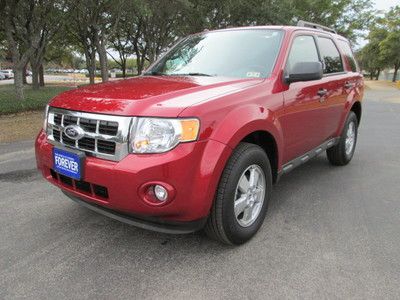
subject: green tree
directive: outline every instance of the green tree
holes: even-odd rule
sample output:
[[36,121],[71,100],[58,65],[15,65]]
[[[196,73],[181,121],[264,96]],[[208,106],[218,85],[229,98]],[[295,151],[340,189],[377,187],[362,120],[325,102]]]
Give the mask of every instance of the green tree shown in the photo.
[[85,0],[86,4],[89,5],[91,11],[95,13],[94,15],[95,17],[92,24],[96,47],[99,58],[101,75],[103,82],[108,81],[109,77],[108,68],[107,47],[111,38],[115,33],[118,29],[120,22],[120,15],[124,8],[122,0]]
[[130,19],[132,15],[132,2],[124,2],[124,8],[119,15],[119,22],[117,27],[110,36],[109,41],[109,45],[111,49],[115,51],[118,55],[118,57],[110,51],[108,51],[109,56],[112,58],[114,66],[121,68],[124,77],[126,77],[126,72],[128,59],[134,52],[133,47],[131,43],[131,38],[134,33],[135,26]]
[[16,96],[17,100],[23,100],[24,98],[23,88],[24,80],[24,69],[35,49],[39,47],[40,37],[40,30],[37,25],[37,15],[41,13],[34,0],[27,1],[13,0],[3,0],[0,2],[1,12],[1,22],[0,26],[4,27],[9,50],[11,51],[13,63],[14,75],[14,83]]
[[333,28],[335,28],[338,33],[345,36],[351,41],[355,43],[357,39],[362,33],[366,29],[370,26],[373,20],[373,14],[374,12],[372,8],[373,2],[370,0],[306,0],[302,1],[293,1],[294,20],[302,19],[308,21],[318,23]]
[[378,18],[374,26],[370,28],[370,31],[367,37],[369,41],[367,45],[362,48],[358,56],[361,66],[365,70],[369,73],[371,80],[375,77],[377,80],[382,69],[384,69],[388,64],[382,56],[380,43],[387,37],[387,30],[383,28],[380,25],[382,21]]
[[121,15],[121,19],[119,29],[123,30],[123,35],[127,37],[130,45],[136,58],[136,62],[138,74],[141,74],[146,64],[153,62],[159,55],[169,47],[180,37],[187,34],[183,32],[182,28],[186,27],[185,21],[187,20],[189,0],[173,0],[169,1],[161,0],[126,0],[124,3],[124,10]]
[[400,66],[400,6],[396,6],[391,9],[385,16],[384,21],[384,29],[387,30],[387,34],[385,38],[380,42],[380,52],[383,60],[390,66],[394,68],[394,72],[392,80],[395,83]]
[[357,37],[368,27],[373,19],[372,0],[296,0],[250,0],[246,1],[238,0],[222,0],[218,1],[206,0],[190,0],[191,7],[190,12],[193,18],[188,17],[187,24],[196,31],[200,31],[205,28],[209,29],[222,28],[230,26],[273,25],[295,25],[299,20],[303,20],[316,23],[336,29],[339,33],[344,35],[355,43]]
[[[37,71],[41,64],[42,59],[48,39],[50,30],[55,30],[52,16],[59,3],[55,0],[0,0],[0,12],[1,16],[0,21],[0,27],[4,27],[7,41],[7,49],[11,52],[14,72],[14,83],[17,100],[21,100],[24,98],[23,88],[26,66],[30,60],[34,70]],[[34,79],[38,78],[36,73]]]
[[112,36],[118,28],[120,17],[120,13],[125,9],[123,0],[67,0],[67,12],[68,18],[71,22],[68,27],[71,39],[75,45],[79,47],[85,56],[88,71],[89,71],[90,82],[94,84],[94,79],[96,68],[96,53],[99,57],[101,74],[103,82],[108,81],[108,68],[107,47]]
[[37,16],[41,20],[40,25],[40,37],[38,45],[34,52],[30,58],[30,64],[32,71],[32,88],[36,90],[41,86],[45,86],[44,80],[44,76],[43,63],[45,59],[47,49],[49,45],[55,36],[60,33],[60,29],[63,27],[65,19],[63,16],[63,13],[65,9],[63,2],[59,1],[52,0],[48,0],[46,4],[45,1],[39,1],[39,3],[42,2],[43,9],[41,10],[41,14]]
[[44,57],[44,61],[48,64],[55,64],[55,65],[70,69],[70,68],[75,69],[81,69],[82,66],[84,66],[85,62],[81,55],[75,47],[71,46],[70,41],[66,38],[61,30],[60,33],[54,36],[52,40],[49,43],[47,47],[46,53]]
[[5,35],[3,30],[0,30],[0,70],[2,67],[2,62],[6,60],[6,56],[8,48],[6,46],[6,40]]
[[95,83],[96,61],[96,54],[97,50],[95,34],[93,26],[92,26],[97,17],[96,12],[92,12],[90,8],[86,5],[86,1],[80,0],[67,0],[67,6],[66,11],[67,19],[71,21],[67,27],[66,26],[67,34],[66,39],[84,55],[87,69],[89,74],[90,85]]

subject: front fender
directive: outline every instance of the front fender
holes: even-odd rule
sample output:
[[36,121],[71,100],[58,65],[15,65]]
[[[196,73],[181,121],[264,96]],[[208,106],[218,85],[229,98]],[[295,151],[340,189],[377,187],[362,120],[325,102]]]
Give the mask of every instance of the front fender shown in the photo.
[[[233,149],[248,135],[257,131],[264,131],[269,133],[274,138],[277,148],[278,153],[282,153],[283,142],[281,126],[278,119],[272,111],[256,104],[250,104],[238,107],[232,110],[223,117],[223,119],[218,122],[218,125],[212,133],[209,138],[226,144]],[[278,166],[281,166],[280,156],[278,154]]]

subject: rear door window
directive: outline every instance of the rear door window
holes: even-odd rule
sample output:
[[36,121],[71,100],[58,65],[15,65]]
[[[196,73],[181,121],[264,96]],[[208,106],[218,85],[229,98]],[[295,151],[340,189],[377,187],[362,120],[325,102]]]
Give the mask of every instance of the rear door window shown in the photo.
[[324,69],[324,73],[327,74],[337,73],[342,72],[345,70],[344,69],[341,57],[339,52],[337,48],[332,39],[323,37],[318,37],[318,44],[322,60],[323,60]]

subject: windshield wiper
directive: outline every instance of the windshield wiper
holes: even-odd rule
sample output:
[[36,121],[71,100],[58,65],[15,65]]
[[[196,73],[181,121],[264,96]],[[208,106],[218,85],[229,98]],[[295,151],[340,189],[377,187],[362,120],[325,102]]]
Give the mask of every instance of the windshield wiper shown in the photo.
[[197,73],[193,72],[195,73],[188,73],[189,76],[199,76],[212,77],[216,75],[212,75],[204,73]]
[[197,76],[212,77],[216,75],[213,75],[208,74],[204,73],[196,72],[193,72],[189,73],[182,73],[170,74],[167,75],[171,76]]
[[159,76],[163,76],[167,75],[167,74],[157,71],[152,71],[144,73],[144,75]]
[[144,73],[144,75],[159,76],[196,76],[213,77],[217,75],[212,75],[204,73],[197,72],[185,73],[172,73],[168,74],[157,71],[152,71]]

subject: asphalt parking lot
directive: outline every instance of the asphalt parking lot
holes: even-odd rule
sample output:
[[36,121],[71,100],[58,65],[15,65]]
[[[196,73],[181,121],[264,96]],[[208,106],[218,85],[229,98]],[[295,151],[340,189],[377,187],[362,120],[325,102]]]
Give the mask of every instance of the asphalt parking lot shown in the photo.
[[36,171],[32,141],[0,145],[0,299],[28,298],[33,299],[96,299],[113,298],[150,299],[213,298],[236,299],[303,298],[328,299],[400,299],[400,109],[400,90],[367,90],[357,149],[353,161],[347,167],[331,167],[324,154],[287,175],[276,185],[265,223],[255,238],[241,247],[227,247],[209,240],[201,234],[175,236],[150,232],[125,225],[97,214],[69,200],[56,188],[46,183]]

